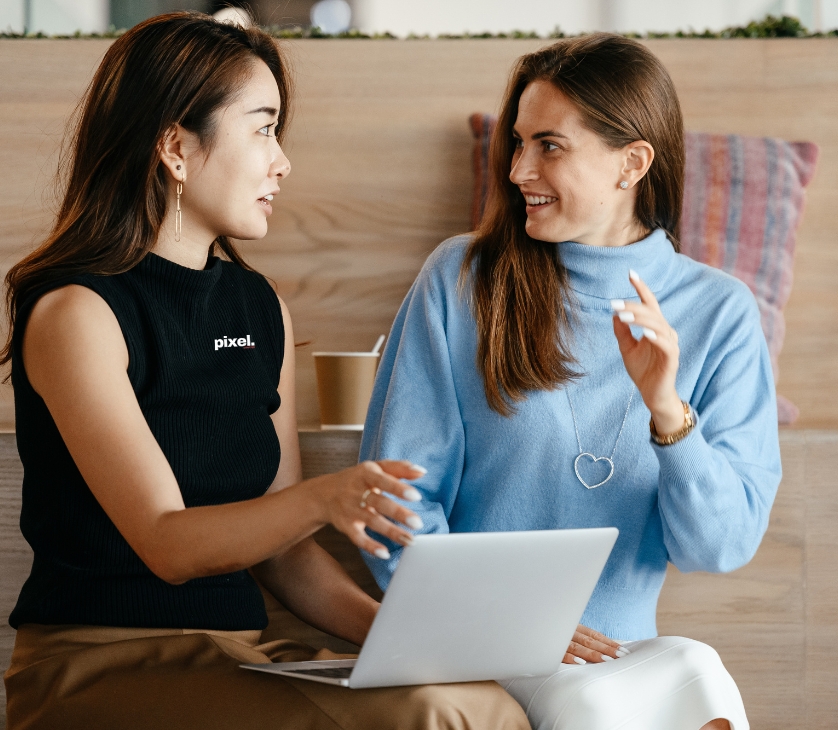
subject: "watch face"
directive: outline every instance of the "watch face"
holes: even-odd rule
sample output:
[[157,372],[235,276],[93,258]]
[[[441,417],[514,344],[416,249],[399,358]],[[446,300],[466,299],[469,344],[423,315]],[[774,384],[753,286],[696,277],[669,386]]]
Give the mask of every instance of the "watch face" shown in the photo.
[[695,420],[691,406],[687,403],[685,403],[685,410],[686,426],[690,428],[695,425]]

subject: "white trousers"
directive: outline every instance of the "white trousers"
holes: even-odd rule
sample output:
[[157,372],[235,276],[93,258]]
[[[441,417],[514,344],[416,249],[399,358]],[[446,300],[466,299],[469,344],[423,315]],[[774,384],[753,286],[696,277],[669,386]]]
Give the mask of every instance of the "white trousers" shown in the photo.
[[615,661],[582,665],[564,665],[553,675],[538,677],[523,677],[499,682],[522,706],[534,730],[698,730],[705,724],[717,718],[728,719],[733,730],[750,730],[738,688],[715,650],[706,644],[680,637],[659,637],[654,639],[624,643],[630,654]]

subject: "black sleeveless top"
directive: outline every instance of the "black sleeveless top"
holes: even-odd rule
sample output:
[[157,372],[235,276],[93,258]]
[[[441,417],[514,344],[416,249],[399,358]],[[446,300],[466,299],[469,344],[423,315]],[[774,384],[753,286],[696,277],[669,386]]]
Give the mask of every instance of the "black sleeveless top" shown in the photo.
[[191,580],[176,587],[157,578],[132,550],[90,492],[65,445],[43,400],[32,388],[24,371],[21,348],[26,320],[36,300],[50,290],[73,282],[92,289],[108,303],[119,323],[129,351],[128,376],[148,424],[174,472],[187,507],[228,503],[262,496],[276,475],[281,455],[271,416],[281,405],[277,390],[284,349],[284,328],[277,296],[263,276],[212,256],[204,270],[192,270],[149,253],[133,270],[114,276],[82,275],[56,282],[28,296],[19,311],[13,344],[12,381],[14,386],[18,449],[24,469],[21,531],[34,550],[34,563],[9,621],[14,628],[27,623],[236,630],[265,628],[267,619],[260,590],[247,571]]

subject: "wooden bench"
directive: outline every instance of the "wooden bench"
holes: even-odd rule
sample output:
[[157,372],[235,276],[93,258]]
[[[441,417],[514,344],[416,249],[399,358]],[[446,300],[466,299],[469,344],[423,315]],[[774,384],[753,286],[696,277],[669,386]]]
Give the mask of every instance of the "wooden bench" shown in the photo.
[[[777,730],[788,728],[833,728],[838,714],[838,620],[838,571],[834,559],[838,549],[834,526],[838,521],[838,490],[834,489],[838,470],[838,431],[786,430],[780,433],[785,473],[766,536],[753,562],[740,570],[728,575],[682,574],[671,568],[659,606],[659,631],[663,634],[690,636],[716,647],[740,688],[754,730]],[[22,471],[12,434],[0,434],[0,616],[8,616],[31,566],[31,551],[18,530]],[[301,432],[304,477],[332,471],[355,463],[360,440],[358,432]],[[352,651],[354,647],[301,622],[269,596],[265,598],[271,620],[264,639],[292,638],[339,651]],[[378,599],[381,595],[359,553],[343,535],[328,527],[317,534],[317,539],[339,560],[358,583]],[[0,667],[7,667],[15,632],[5,623],[0,626]]]

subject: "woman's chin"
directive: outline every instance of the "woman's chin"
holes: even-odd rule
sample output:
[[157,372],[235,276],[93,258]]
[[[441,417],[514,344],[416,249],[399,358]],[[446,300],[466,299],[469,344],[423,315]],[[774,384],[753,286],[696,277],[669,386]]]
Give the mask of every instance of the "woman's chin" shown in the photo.
[[236,227],[234,230],[225,234],[227,238],[233,238],[237,240],[258,240],[264,238],[268,231],[267,220],[263,220],[260,224],[256,223],[245,226]]
[[533,239],[549,243],[558,243],[573,239],[567,238],[567,232],[563,230],[561,226],[550,225],[550,223],[544,222],[539,223],[528,219],[525,228],[526,233]]

